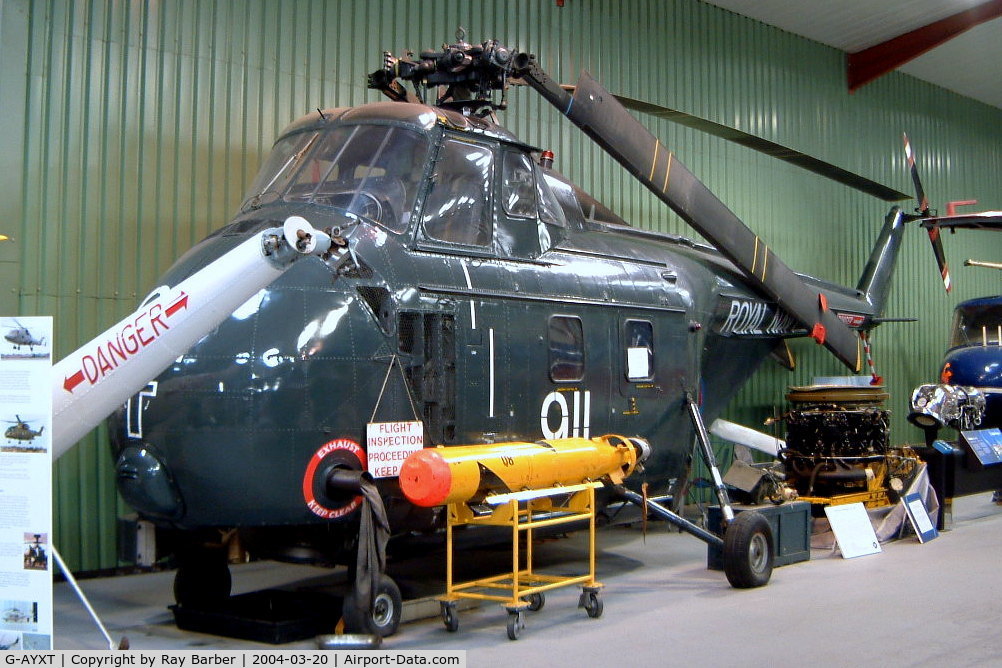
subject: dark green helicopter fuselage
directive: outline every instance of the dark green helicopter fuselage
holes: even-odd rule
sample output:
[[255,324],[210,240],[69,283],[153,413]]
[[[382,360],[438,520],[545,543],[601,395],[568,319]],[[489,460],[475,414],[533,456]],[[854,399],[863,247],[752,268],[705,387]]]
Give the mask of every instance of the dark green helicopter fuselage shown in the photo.
[[[519,441],[613,433],[647,438],[654,453],[632,485],[647,480],[655,494],[672,493],[671,482],[684,476],[694,437],[684,396],[696,396],[708,425],[783,338],[806,334],[713,248],[684,239],[631,228],[557,174],[538,165],[534,151],[494,124],[439,108],[407,103],[383,102],[307,116],[285,130],[236,218],[186,253],[161,280],[172,286],[253,234],[297,215],[344,238],[351,251],[338,265],[312,258],[300,262],[195,345],[111,419],[121,494],[146,518],[175,529],[284,527],[321,537],[321,552],[330,553],[352,543],[356,498],[326,491],[318,467],[359,468],[369,422],[423,421],[425,446]],[[852,290],[807,278],[848,323],[879,315],[880,304],[868,304],[866,286]],[[405,502],[393,478],[378,478],[395,533],[430,527],[436,514]],[[869,283],[885,287],[893,254],[876,248]],[[896,252],[898,232],[877,243]],[[366,465],[378,477],[379,461]]]

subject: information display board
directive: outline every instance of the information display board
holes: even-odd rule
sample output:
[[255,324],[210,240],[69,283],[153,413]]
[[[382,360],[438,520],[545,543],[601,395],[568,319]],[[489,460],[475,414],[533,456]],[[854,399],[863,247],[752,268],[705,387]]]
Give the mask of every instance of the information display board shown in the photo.
[[52,577],[53,561],[51,557],[52,487],[51,423],[52,419],[51,381],[52,357],[51,351],[52,317],[0,317],[3,339],[0,345],[0,429],[4,430],[0,444],[0,650],[46,650],[52,647]]
[[1002,463],[1002,431],[998,428],[965,431],[961,431],[961,441],[976,458],[982,468]]

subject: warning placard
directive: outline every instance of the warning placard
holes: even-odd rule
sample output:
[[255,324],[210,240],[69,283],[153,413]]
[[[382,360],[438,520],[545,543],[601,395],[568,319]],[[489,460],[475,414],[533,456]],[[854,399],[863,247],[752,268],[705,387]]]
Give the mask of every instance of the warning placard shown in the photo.
[[400,466],[405,458],[413,452],[423,449],[424,445],[423,432],[423,423],[419,421],[404,421],[402,422],[386,422],[368,423],[367,428],[367,441],[368,471],[375,478],[395,477],[399,475]]

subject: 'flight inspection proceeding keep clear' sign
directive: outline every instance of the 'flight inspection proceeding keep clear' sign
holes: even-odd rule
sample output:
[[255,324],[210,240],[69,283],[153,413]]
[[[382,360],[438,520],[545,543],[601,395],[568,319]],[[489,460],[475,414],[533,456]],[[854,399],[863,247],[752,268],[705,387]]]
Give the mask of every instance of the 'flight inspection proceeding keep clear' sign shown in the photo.
[[423,423],[419,421],[402,421],[400,422],[375,422],[367,424],[367,456],[369,473],[375,478],[398,477],[401,465],[408,455],[424,448]]

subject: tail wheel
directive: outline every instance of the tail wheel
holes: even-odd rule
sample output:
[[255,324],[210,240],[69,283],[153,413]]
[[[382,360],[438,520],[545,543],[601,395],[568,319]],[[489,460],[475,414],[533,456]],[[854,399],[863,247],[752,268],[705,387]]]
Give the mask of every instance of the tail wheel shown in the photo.
[[747,511],[737,515],[727,528],[724,537],[723,562],[725,573],[730,584],[736,588],[752,588],[766,585],[770,580],[774,562],[773,533],[768,521],[762,514],[752,511]]
[[400,591],[396,583],[386,575],[381,575],[376,589],[373,593],[372,607],[367,611],[361,609],[357,601],[357,596],[354,589],[345,597],[342,611],[346,632],[355,633],[369,633],[385,637],[392,635],[397,631],[402,616],[402,599]]

